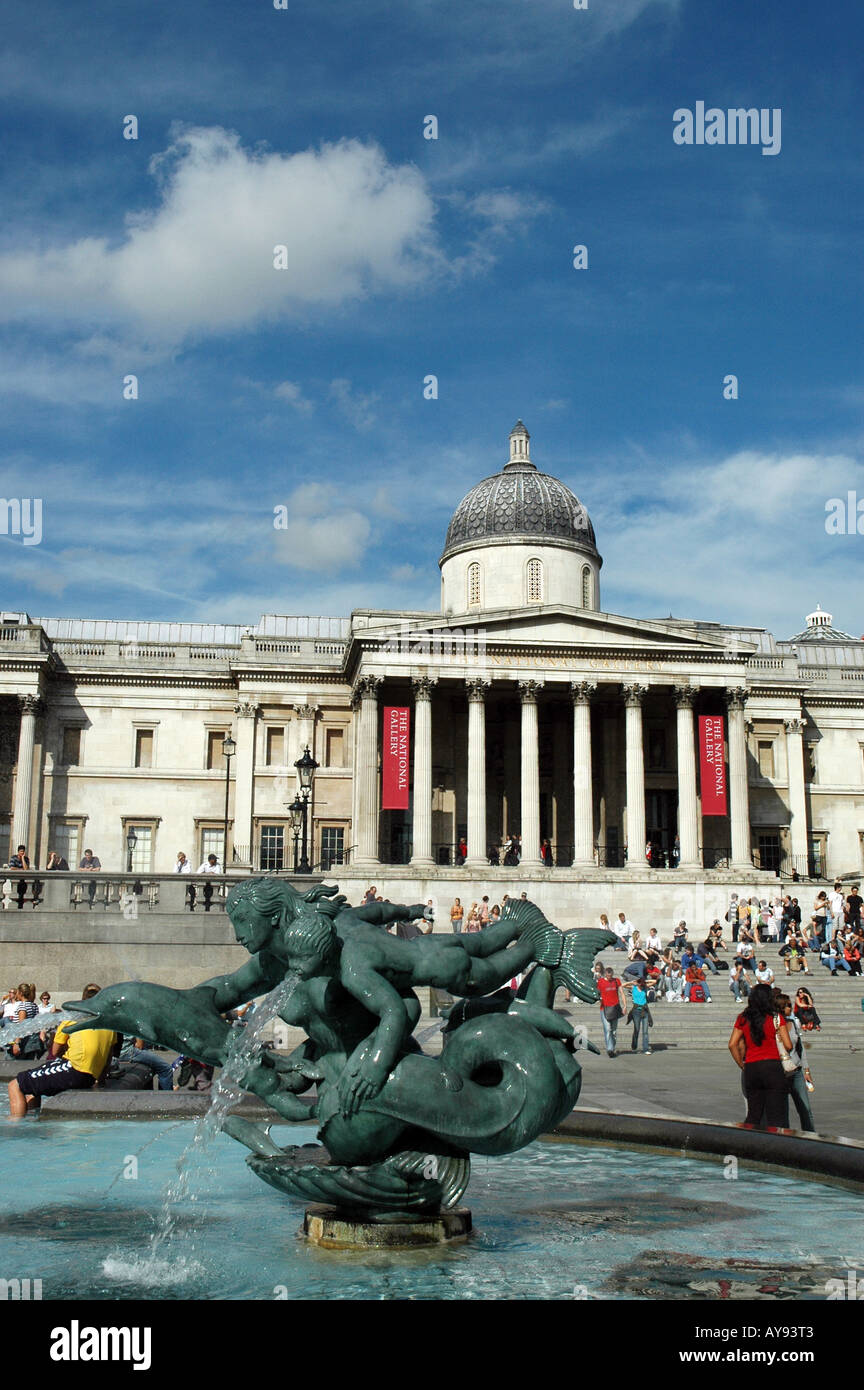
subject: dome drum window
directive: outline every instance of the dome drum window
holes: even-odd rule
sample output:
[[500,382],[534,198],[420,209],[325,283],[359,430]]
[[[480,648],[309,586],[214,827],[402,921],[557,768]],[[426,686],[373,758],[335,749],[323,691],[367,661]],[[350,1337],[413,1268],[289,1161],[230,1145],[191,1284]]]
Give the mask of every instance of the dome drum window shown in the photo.
[[543,562],[535,557],[528,561],[526,568],[526,599],[528,603],[538,603],[543,601]]
[[467,602],[469,607],[479,607],[481,603],[481,581],[480,566],[478,562],[473,562],[468,566],[467,575]]

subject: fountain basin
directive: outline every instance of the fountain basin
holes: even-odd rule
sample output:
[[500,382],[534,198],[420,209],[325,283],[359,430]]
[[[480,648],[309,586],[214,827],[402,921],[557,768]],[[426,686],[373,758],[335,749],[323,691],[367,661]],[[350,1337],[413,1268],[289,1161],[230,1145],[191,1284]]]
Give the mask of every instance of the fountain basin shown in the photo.
[[[111,1299],[505,1299],[786,1298],[825,1300],[827,1282],[863,1265],[860,1195],[844,1189],[749,1168],[742,1160],[733,1180],[721,1155],[697,1159],[577,1142],[539,1142],[504,1158],[474,1157],[468,1194],[475,1228],[469,1238],[425,1249],[336,1250],[297,1239],[306,1206],[264,1186],[247,1167],[240,1146],[221,1133],[207,1146],[190,1182],[190,1198],[178,1210],[174,1234],[154,1253],[151,1247],[164,1192],[194,1129],[188,1121],[53,1121],[47,1117],[4,1125],[4,1163],[0,1169],[0,1260],[9,1277],[41,1279],[43,1300]],[[286,1125],[273,1130],[279,1144],[315,1142],[312,1126]]]

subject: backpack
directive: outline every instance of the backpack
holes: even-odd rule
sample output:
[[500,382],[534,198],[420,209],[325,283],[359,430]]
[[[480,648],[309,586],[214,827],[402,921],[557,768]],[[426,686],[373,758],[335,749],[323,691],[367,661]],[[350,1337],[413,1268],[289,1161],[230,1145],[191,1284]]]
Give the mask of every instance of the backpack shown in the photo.
[[699,981],[692,982],[690,993],[690,1002],[704,1003],[706,998],[703,984]]

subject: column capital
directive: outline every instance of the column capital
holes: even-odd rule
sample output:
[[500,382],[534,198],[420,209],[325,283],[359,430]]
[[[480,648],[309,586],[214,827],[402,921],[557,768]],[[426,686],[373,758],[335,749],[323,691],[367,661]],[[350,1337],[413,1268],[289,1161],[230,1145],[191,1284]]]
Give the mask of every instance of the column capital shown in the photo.
[[438,680],[438,676],[421,675],[411,677],[412,690],[413,689],[415,701],[430,701],[435,686]]
[[527,679],[517,681],[521,703],[536,703],[537,694],[544,684],[543,680]]
[[17,697],[21,714],[31,714],[35,716],[42,712],[43,704],[41,697],[37,694],[19,694]]
[[469,703],[485,703],[486,694],[491,685],[491,681],[487,679],[478,677],[465,680],[466,691]]
[[731,687],[726,690],[725,694],[727,705],[730,710],[741,711],[745,709],[749,692],[746,687]]
[[260,711],[261,705],[257,699],[251,698],[238,700],[234,707],[234,713],[242,718],[255,718]]
[[629,707],[641,707],[644,697],[648,691],[648,686],[637,682],[632,682],[628,683],[622,683],[622,690],[625,704]]
[[584,681],[570,681],[570,687],[571,697],[574,704],[589,704],[592,696],[596,692],[597,686],[597,682]]
[[805,722],[802,718],[794,718],[784,719],[784,727],[787,734],[800,735],[804,732]]
[[358,678],[352,689],[352,700],[371,698],[377,699],[379,689],[383,683],[383,677],[367,674]]
[[686,684],[676,684],[673,688],[673,695],[677,708],[692,708],[696,697],[699,691],[699,687]]
[[318,709],[318,705],[314,703],[297,703],[292,706],[299,719],[314,719]]

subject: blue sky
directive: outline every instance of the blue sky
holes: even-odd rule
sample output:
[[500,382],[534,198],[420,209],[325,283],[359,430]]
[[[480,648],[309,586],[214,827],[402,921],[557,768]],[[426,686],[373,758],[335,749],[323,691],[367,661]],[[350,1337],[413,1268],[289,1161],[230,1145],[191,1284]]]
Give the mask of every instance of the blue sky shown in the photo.
[[[706,6],[693,0],[591,0],[584,12],[561,0],[291,0],[284,12],[261,0],[156,0],[139,7],[6,1],[0,79],[4,159],[0,180],[0,405],[5,425],[0,465],[2,496],[43,498],[43,543],[34,547],[0,534],[5,579],[1,607],[51,615],[255,622],[261,612],[347,614],[353,606],[437,608],[438,561],[449,516],[468,487],[506,461],[506,436],[518,415],[531,431],[534,462],[567,482],[590,509],[603,558],[603,608],[639,616],[679,615],[768,626],[787,637],[819,601],[847,631],[862,632],[862,537],[825,534],[825,501],[864,487],[862,466],[860,59],[864,22],[851,0],[825,8],[775,0]],[[782,148],[773,158],[754,146],[676,146],[672,112],[696,105],[781,109]],[[289,507],[290,530],[273,531],[273,507]],[[572,269],[574,244],[588,245],[588,270]],[[723,400],[725,374],[739,376],[739,400]],[[138,116],[139,139],[123,140],[123,116]],[[273,269],[275,244],[289,247],[288,270]],[[139,399],[122,399],[126,374],[138,376]],[[438,376],[438,400],[423,399],[425,375]],[[423,118],[438,117],[438,140],[423,139]]]

